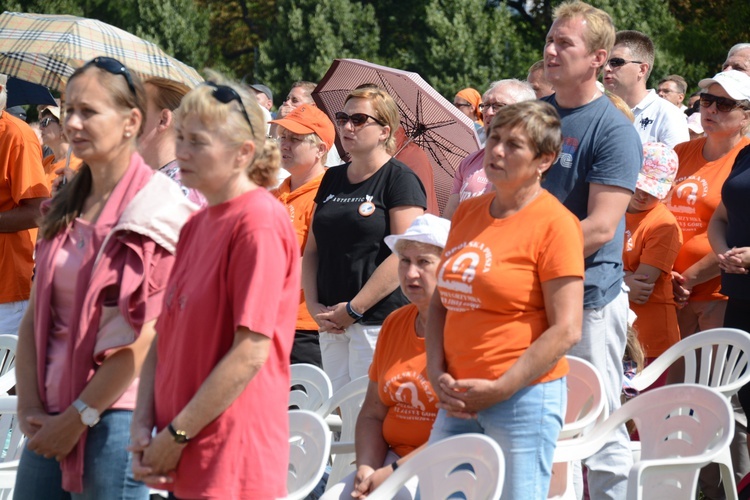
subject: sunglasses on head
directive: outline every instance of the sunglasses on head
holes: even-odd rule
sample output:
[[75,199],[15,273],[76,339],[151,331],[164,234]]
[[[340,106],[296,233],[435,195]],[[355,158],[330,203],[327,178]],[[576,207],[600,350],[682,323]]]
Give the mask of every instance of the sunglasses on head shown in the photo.
[[45,128],[51,124],[52,123],[59,123],[59,122],[56,118],[50,117],[44,117],[39,123],[40,128]]
[[371,119],[375,122],[381,126],[385,126],[385,124],[376,118],[370,115],[362,113],[356,113],[349,115],[344,112],[337,112],[335,115],[336,124],[340,127],[344,127],[350,120],[354,127],[359,127],[363,125],[370,119]]
[[635,63],[639,64],[643,62],[642,61],[630,60],[626,60],[622,58],[617,57],[613,57],[608,60],[608,63],[610,67],[614,68],[618,68],[623,66],[626,64],[631,63]]
[[250,127],[252,135],[255,135],[253,126],[240,95],[238,94],[236,90],[229,86],[223,85],[219,85],[213,82],[206,82],[206,84],[214,89],[211,95],[218,101],[224,104],[228,104],[233,101],[235,101],[240,105],[240,109],[246,121]]
[[110,57],[101,56],[95,58],[87,63],[86,66],[93,65],[114,75],[121,75],[126,79],[129,89],[135,97],[136,92],[132,77],[128,69],[120,62]]
[[712,104],[716,104],[716,109],[721,112],[729,112],[734,109],[743,106],[738,101],[728,98],[722,97],[707,93],[700,93],[700,105],[705,108],[709,108]]

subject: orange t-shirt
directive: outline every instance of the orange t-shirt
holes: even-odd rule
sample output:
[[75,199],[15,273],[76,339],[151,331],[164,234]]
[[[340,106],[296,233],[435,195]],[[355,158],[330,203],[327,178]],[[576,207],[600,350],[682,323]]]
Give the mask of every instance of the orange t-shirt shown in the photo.
[[[291,192],[291,177],[286,178],[279,187],[270,192],[287,208],[302,252],[303,253],[312,221],[312,214],[315,204],[314,200],[323,177],[323,173]],[[295,330],[318,330],[318,326],[308,312],[303,291],[300,291],[300,301]]]
[[[507,371],[534,341],[549,328],[541,283],[552,279],[569,276],[584,277],[583,238],[579,220],[554,197],[544,189],[535,199],[517,213],[502,219],[495,219],[490,214],[490,205],[496,193],[491,193],[462,202],[455,213],[438,274],[438,288],[442,303],[447,310],[444,331],[444,350],[448,372],[456,379],[474,378],[497,379]],[[561,378],[569,370],[564,356],[553,368],[533,383],[545,382]]]
[[[0,117],[0,212],[9,211],[18,207],[23,199],[50,197],[45,174],[42,165],[42,151],[38,140],[32,129],[24,122],[2,110]],[[33,253],[37,235],[37,228],[8,233],[0,233],[0,304],[29,299],[34,262]]]
[[[721,200],[721,189],[730,172],[738,152],[750,143],[750,139],[744,136],[737,145],[724,156],[711,162],[705,161],[702,151],[707,138],[702,138],[680,144],[674,148],[679,158],[679,168],[675,181],[675,186],[667,205],[676,218],[681,228],[684,242],[674,265],[674,270],[681,273],[712,251],[706,232],[710,219]],[[727,300],[720,292],[720,276],[695,286],[691,293],[690,301]]]
[[417,337],[415,326],[418,311],[416,305],[410,304],[393,311],[385,320],[380,332],[372,363],[369,370],[369,379],[378,384],[378,391],[381,402],[388,408],[383,424],[383,438],[399,456],[404,456],[423,444],[428,440],[437,412],[436,404],[438,400],[429,381],[426,371],[425,339]]
[[673,265],[682,244],[682,238],[679,226],[674,216],[665,205],[659,203],[651,210],[639,213],[626,213],[625,243],[623,249],[623,263],[625,272],[635,272],[641,263],[655,267],[662,271],[646,304],[637,304],[630,301],[630,307],[638,316],[634,325],[638,333],[638,337],[646,352],[646,357],[655,358],[680,340],[680,336],[671,282],[671,273]]
[[[53,182],[58,176],[55,171],[65,167],[66,161],[65,157],[61,160],[57,161],[54,155],[49,155],[43,159],[43,166],[48,183],[49,190],[52,190]],[[71,153],[70,163],[69,168],[74,171],[76,171],[80,168],[82,161]]]

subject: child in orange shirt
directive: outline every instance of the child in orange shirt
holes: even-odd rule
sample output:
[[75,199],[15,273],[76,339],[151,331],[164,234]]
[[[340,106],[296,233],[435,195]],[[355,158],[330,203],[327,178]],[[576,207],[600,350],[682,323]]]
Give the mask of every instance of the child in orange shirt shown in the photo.
[[682,244],[682,236],[677,220],[662,202],[670,193],[678,168],[678,157],[674,150],[661,143],[645,143],[644,148],[644,164],[639,174],[635,193],[627,209],[626,218],[625,244],[623,250],[625,281],[629,288],[630,306],[637,316],[634,326],[638,332],[638,337],[645,351],[647,364],[680,340],[676,309],[671,284],[671,270]]

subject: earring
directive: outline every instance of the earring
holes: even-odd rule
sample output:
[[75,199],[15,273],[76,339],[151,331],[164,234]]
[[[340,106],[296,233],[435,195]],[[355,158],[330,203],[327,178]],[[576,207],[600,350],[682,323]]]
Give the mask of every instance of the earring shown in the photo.
[[542,175],[542,171],[540,170],[538,170],[537,173],[538,174],[537,179],[539,181],[541,181]]
[[130,132],[126,132],[125,135],[126,138],[130,138],[131,137],[131,133]]

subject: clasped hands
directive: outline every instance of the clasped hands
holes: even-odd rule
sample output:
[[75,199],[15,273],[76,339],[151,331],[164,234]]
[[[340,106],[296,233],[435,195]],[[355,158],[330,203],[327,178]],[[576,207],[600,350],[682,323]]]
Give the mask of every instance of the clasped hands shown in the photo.
[[742,247],[740,248],[733,248],[722,254],[717,254],[720,269],[726,273],[735,274],[748,274],[748,267],[750,267],[750,247]]
[[163,485],[174,481],[174,472],[179,462],[182,452],[186,445],[176,443],[166,428],[152,437],[151,427],[143,425],[137,427],[135,423],[131,429],[131,445],[127,448],[133,454],[132,467],[134,478],[148,484]]
[[345,329],[353,324],[356,321],[346,312],[346,302],[341,302],[332,306],[326,306],[320,303],[316,304],[311,312],[313,318],[319,326],[319,332],[326,332],[336,334],[344,333]]
[[448,416],[466,419],[476,418],[478,412],[488,408],[507,399],[510,395],[506,393],[502,377],[496,380],[478,379],[466,379],[456,380],[448,372],[442,372],[438,376],[433,386],[439,400],[437,407],[446,411]]

